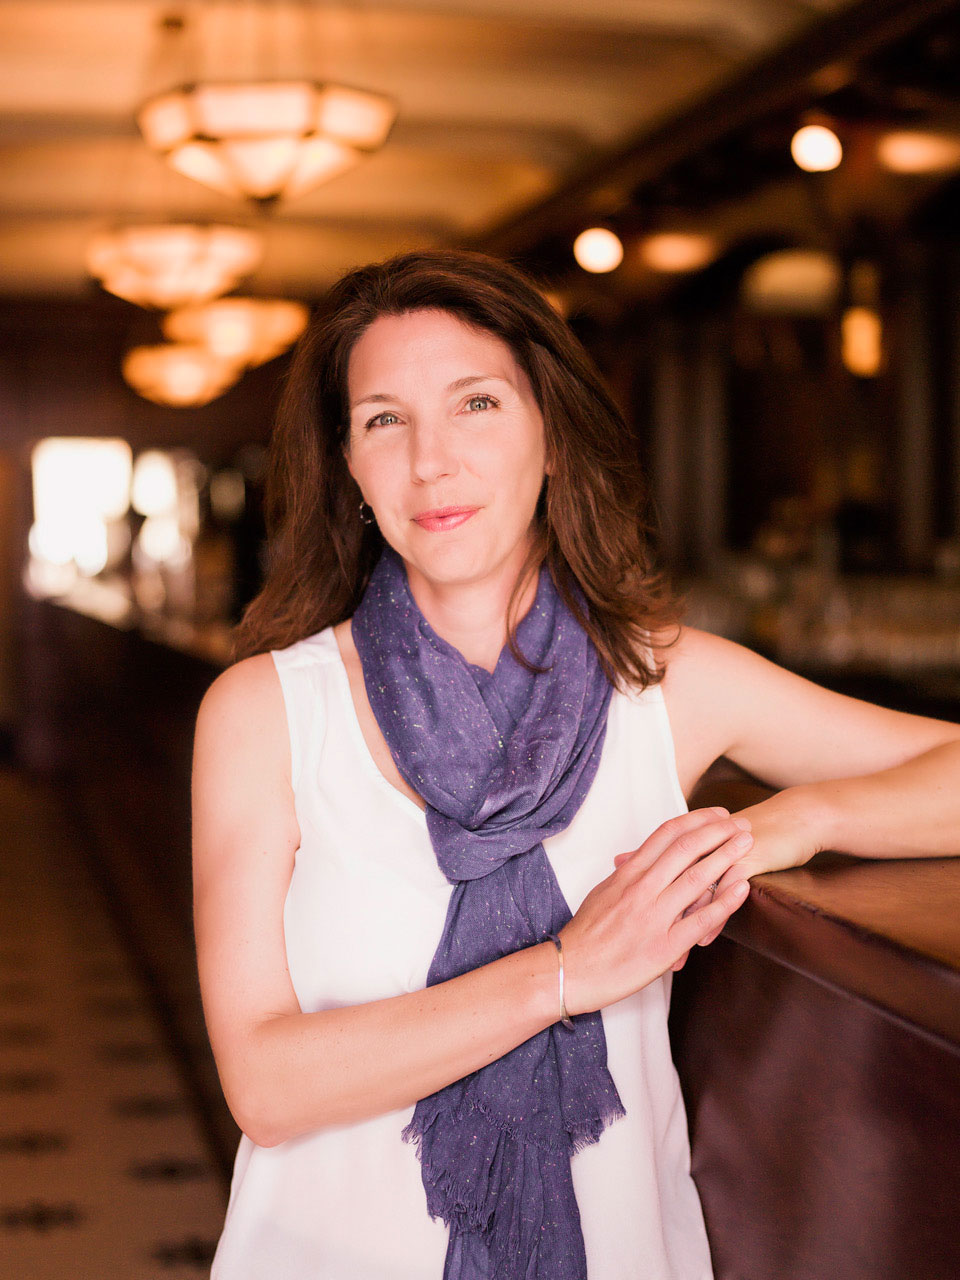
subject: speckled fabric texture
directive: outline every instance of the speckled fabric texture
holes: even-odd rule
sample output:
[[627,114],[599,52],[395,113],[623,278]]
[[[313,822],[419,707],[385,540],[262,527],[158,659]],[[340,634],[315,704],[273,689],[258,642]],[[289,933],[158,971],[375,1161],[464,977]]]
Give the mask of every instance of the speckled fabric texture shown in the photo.
[[[546,569],[541,570],[535,601],[517,629],[519,649],[540,672],[529,671],[504,647],[493,674],[469,663],[428,624],[411,596],[402,559],[386,548],[351,623],[369,700],[399,771],[427,803],[427,825],[440,869],[454,886],[445,924],[427,979],[431,986],[545,939],[572,916],[541,842],[567,826],[586,796],[599,764],[611,691],[591,641],[561,600]],[[586,1257],[569,1162],[576,1150],[599,1139],[606,1125],[626,1114],[608,1067],[600,1013],[576,1016],[573,1032],[556,1023],[493,1062],[421,1101],[402,1137],[417,1143],[429,1213],[451,1227],[443,1280],[586,1280]]]

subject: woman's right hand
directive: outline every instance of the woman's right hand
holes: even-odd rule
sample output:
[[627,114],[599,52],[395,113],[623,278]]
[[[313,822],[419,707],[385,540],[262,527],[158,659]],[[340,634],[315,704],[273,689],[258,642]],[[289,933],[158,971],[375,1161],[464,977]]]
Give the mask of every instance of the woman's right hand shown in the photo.
[[671,968],[700,940],[722,927],[731,914],[746,900],[750,882],[740,879],[708,903],[690,910],[714,884],[753,844],[747,820],[731,818],[723,809],[697,809],[672,818],[657,828],[637,850],[618,861],[615,871],[591,890],[572,919],[559,931],[564,950],[566,1008],[570,1014],[599,1010],[639,990]]

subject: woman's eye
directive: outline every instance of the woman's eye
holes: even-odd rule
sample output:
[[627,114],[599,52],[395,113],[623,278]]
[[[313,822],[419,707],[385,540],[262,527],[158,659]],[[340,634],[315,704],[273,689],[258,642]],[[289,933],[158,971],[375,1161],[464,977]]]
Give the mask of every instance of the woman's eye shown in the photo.
[[[475,395],[470,398],[467,403],[467,408],[472,412],[483,411],[486,407],[496,406],[498,402],[492,397],[488,395]],[[475,408],[479,403],[480,409]]]
[[392,411],[384,411],[369,420],[365,425],[368,429],[380,426],[393,425],[389,420],[398,421],[398,415]]

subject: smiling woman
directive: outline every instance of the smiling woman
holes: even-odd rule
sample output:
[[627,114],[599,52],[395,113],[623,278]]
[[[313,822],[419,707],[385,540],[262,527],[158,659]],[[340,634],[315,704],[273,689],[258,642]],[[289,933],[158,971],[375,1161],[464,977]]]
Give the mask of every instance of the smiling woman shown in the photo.
[[[675,624],[676,609],[650,568],[640,463],[630,434],[577,340],[519,271],[476,254],[415,253],[350,273],[334,289],[300,344],[272,444],[268,500],[272,555],[267,581],[238,628],[238,660],[208,690],[198,716],[194,772],[195,914],[200,977],[207,1023],[225,1094],[243,1132],[214,1278],[347,1276],[362,1280],[711,1280],[711,1259],[667,1030],[671,976],[695,944],[708,944],[747,897],[750,875],[804,863],[823,847],[890,857],[960,852],[960,729],[833,695],[725,641]],[[744,813],[687,808],[685,796],[721,754],[785,789]]]

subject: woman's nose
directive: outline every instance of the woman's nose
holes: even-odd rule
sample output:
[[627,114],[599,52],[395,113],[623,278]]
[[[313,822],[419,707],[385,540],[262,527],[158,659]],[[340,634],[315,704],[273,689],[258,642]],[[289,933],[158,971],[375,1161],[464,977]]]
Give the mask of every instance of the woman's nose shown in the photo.
[[455,474],[459,467],[449,434],[440,425],[424,422],[416,425],[409,435],[411,474],[414,482],[427,483]]

